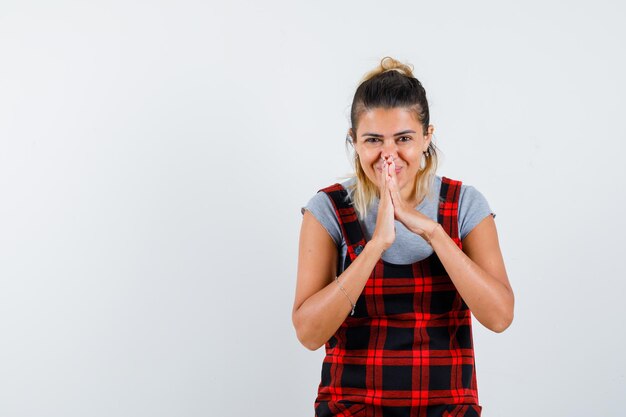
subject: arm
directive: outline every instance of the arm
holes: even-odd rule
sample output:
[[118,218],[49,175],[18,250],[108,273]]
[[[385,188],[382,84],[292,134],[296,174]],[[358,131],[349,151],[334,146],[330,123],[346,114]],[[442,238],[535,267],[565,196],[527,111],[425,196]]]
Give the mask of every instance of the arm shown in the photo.
[[490,214],[478,224],[462,241],[463,251],[459,248],[441,226],[437,223],[429,237],[430,242],[461,296],[477,320],[492,331],[500,333],[509,327],[513,319],[514,313],[514,295],[509,282],[499,245],[495,223],[493,218]]
[[[305,211],[300,236],[297,279],[295,299],[292,314],[292,319],[299,341],[310,350],[316,350],[327,342],[345,320],[352,308],[349,301],[337,284],[333,282],[336,275],[337,255],[337,247],[325,229],[309,211]],[[356,301],[365,286],[373,268],[383,252],[383,247],[370,239],[357,259],[337,278],[349,295],[352,302]]]
[[337,278],[348,294],[350,301],[338,285],[333,282],[336,275],[337,257],[337,248],[325,229],[310,212],[305,211],[300,235],[297,282],[295,299],[292,314],[292,321],[300,342],[310,350],[316,350],[328,341],[345,320],[352,309],[351,302],[355,303],[362,292],[374,267],[386,249],[390,247],[395,239],[394,209],[388,185],[381,172],[379,180],[380,198],[375,230],[371,240],[367,242],[363,250],[343,273]]
[[[485,217],[462,241],[462,251],[445,231],[441,225],[414,209],[403,200],[395,176],[395,170],[391,169],[390,189],[396,218],[414,233],[418,234],[430,243],[461,296],[478,321],[492,331],[500,333],[510,326],[514,315],[514,296],[508,279],[499,245],[495,223],[492,216]],[[395,167],[392,160],[390,166]]]

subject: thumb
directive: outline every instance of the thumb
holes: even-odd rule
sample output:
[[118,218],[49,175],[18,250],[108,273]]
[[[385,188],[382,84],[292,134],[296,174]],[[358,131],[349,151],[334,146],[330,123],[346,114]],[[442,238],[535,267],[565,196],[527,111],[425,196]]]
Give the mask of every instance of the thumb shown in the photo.
[[380,180],[380,189],[381,193],[388,189],[388,178],[389,176],[388,165],[387,161],[383,158],[383,162],[381,167]]

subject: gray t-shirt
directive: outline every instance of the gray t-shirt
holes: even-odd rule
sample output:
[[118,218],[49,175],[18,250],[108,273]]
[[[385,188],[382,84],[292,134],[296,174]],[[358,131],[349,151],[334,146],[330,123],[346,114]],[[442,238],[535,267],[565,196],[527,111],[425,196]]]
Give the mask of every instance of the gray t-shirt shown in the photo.
[[[387,262],[397,264],[411,264],[426,258],[433,253],[432,247],[418,235],[409,231],[402,223],[395,221],[396,231],[396,237],[394,243],[382,254],[382,259]],[[462,241],[474,227],[490,214],[495,215],[484,196],[474,186],[462,184],[459,197],[459,210],[458,214],[459,234]],[[338,261],[338,273],[342,272],[347,249],[333,205],[327,194],[323,192],[317,192],[301,210],[303,215],[306,209],[317,219],[328,232],[338,248],[340,255]],[[435,175],[430,194],[415,208],[419,211],[437,222],[440,190],[442,181],[440,176]],[[370,240],[375,229],[378,206],[378,198],[369,208],[366,218],[360,221],[366,240]],[[354,183],[355,179],[351,178],[340,183],[346,188]]]

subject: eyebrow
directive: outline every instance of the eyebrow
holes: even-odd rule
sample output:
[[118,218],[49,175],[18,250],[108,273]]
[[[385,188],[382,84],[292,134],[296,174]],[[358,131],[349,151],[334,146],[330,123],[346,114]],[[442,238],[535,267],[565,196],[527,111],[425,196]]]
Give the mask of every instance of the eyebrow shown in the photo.
[[[362,137],[367,136],[382,138],[383,136],[384,135],[373,133],[369,133],[369,132],[361,135]],[[392,136],[397,136],[409,133],[416,133],[415,131],[411,130],[404,130],[406,131],[402,131],[395,134]]]

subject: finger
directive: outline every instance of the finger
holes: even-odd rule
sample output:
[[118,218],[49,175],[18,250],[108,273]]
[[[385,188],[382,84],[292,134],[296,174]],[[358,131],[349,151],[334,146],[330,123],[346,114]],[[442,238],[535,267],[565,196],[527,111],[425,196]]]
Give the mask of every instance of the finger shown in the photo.
[[392,177],[392,173],[395,168],[393,168],[394,164],[393,159],[394,158],[391,157],[387,158],[385,166],[386,166],[386,169],[387,175],[389,179]]
[[387,177],[385,173],[385,167],[382,167],[384,168],[380,171],[378,179],[378,183],[381,195],[382,197],[382,193],[384,193],[387,188]]
[[389,171],[390,175],[394,178],[396,178],[396,177],[395,167],[396,169],[395,160],[392,159],[394,158],[390,158],[389,165]]
[[397,204],[402,202],[403,201],[398,184],[397,179],[398,178],[392,178],[390,182],[389,187],[390,193],[395,204],[396,203]]
[[391,199],[394,186],[394,175],[392,174],[395,170],[395,165],[393,162],[392,158],[389,158],[385,163],[386,181],[385,179],[387,190],[389,190],[389,196]]
[[390,165],[389,169],[390,175],[393,179],[393,180],[397,185],[397,179],[396,168],[395,159],[394,161],[393,158],[390,161]]
[[387,175],[385,166],[383,164],[380,174],[380,186],[381,196],[387,189]]
[[377,169],[376,172],[376,176],[377,178],[379,191],[382,193],[382,191],[384,188],[385,174],[384,169],[384,165],[381,164],[382,169],[381,170],[379,173]]
[[383,160],[381,172],[381,190],[382,192],[386,192],[388,188],[388,175],[389,177],[387,159],[383,157]]

